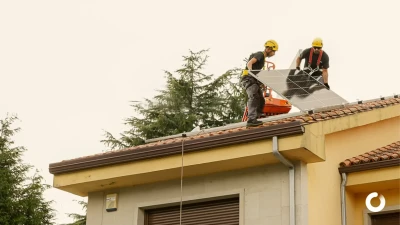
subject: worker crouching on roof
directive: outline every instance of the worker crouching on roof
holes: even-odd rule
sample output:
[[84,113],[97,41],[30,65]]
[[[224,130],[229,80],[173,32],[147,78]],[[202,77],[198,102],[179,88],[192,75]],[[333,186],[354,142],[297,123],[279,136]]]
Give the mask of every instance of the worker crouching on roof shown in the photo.
[[[312,47],[305,49],[300,55],[297,59],[296,64],[296,70],[300,70],[300,64],[303,58],[305,61],[303,71],[309,74],[314,77],[321,82],[323,82],[327,89],[330,89],[328,82],[329,57],[327,53],[322,50],[323,42],[321,38],[315,38],[312,43]],[[320,79],[322,74],[322,80]]]
[[257,120],[262,111],[265,104],[265,100],[260,85],[263,85],[256,79],[247,73],[250,71],[255,75],[260,72],[263,68],[265,63],[265,58],[274,56],[276,51],[278,50],[278,45],[276,41],[272,40],[268,40],[264,45],[265,46],[264,51],[261,51],[251,54],[248,61],[245,69],[243,72],[241,82],[242,87],[245,89],[248,96],[248,100],[247,104],[248,110],[248,115],[247,126],[258,126],[262,124],[262,121]]

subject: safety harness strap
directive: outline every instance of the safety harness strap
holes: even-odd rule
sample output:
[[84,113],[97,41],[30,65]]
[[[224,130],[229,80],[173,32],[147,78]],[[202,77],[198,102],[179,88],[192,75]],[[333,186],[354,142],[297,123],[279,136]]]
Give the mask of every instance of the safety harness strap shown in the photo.
[[[311,48],[309,56],[309,66],[311,69],[312,57],[314,52],[314,48]],[[323,52],[323,50],[321,48],[318,58],[317,63],[317,67],[318,69],[321,61],[321,60]]]

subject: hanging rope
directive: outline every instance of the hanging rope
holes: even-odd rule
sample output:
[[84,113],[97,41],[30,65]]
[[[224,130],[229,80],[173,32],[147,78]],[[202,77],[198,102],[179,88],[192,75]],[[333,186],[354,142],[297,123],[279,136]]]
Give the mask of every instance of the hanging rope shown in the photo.
[[186,134],[182,134],[182,140],[181,157],[181,184],[180,201],[180,223],[178,224],[182,225],[182,204],[183,188],[183,162],[184,148],[184,144],[185,138],[183,137],[186,137]]

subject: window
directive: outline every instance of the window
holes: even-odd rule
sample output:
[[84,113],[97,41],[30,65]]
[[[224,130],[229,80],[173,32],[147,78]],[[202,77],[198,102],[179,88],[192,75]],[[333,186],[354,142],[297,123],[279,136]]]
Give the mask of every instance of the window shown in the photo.
[[[182,209],[182,224],[189,224],[193,225],[197,224],[206,225],[239,225],[239,197],[198,203],[188,204],[183,204]],[[145,225],[175,225],[179,224],[180,212],[180,205],[177,206],[154,209],[145,211]]]
[[375,215],[371,215],[371,224],[374,225],[399,225],[400,223],[400,212],[393,212],[391,213],[379,214]]

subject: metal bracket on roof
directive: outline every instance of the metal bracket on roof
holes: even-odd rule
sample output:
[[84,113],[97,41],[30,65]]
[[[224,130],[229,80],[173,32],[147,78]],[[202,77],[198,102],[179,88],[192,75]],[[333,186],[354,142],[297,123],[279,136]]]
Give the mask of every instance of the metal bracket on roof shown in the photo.
[[333,109],[337,109],[347,107],[351,107],[349,106],[360,104],[372,102],[380,100],[383,100],[388,99],[394,97],[394,98],[398,98],[398,95],[393,95],[395,96],[380,96],[380,98],[365,100],[361,100],[357,99],[357,101],[351,102],[343,103],[340,105],[334,105],[326,107],[324,107],[313,110],[315,114],[316,113],[321,111],[325,111]]
[[[380,98],[373,99],[367,100],[361,100],[357,99],[357,101],[351,102],[343,103],[340,105],[334,105],[326,107],[323,107],[315,109],[312,110],[313,113],[317,113],[322,111],[326,111],[336,109],[342,108],[349,107],[353,105],[361,104],[366,103],[373,102],[375,101],[388,99],[394,97],[394,98],[398,98],[399,96],[397,95],[393,95],[395,96],[380,96]],[[385,107],[383,106],[376,106],[379,107]],[[309,112],[311,111],[306,111]]]
[[[393,98],[393,96],[387,96],[383,97],[381,96],[380,98],[370,99],[363,102],[365,103],[374,102],[379,100],[390,99],[388,98]],[[353,104],[355,103],[350,103]]]
[[343,108],[348,104],[350,103],[343,103],[341,104],[328,106],[315,109],[312,109],[312,112],[315,113],[326,111],[333,110],[341,108]]

